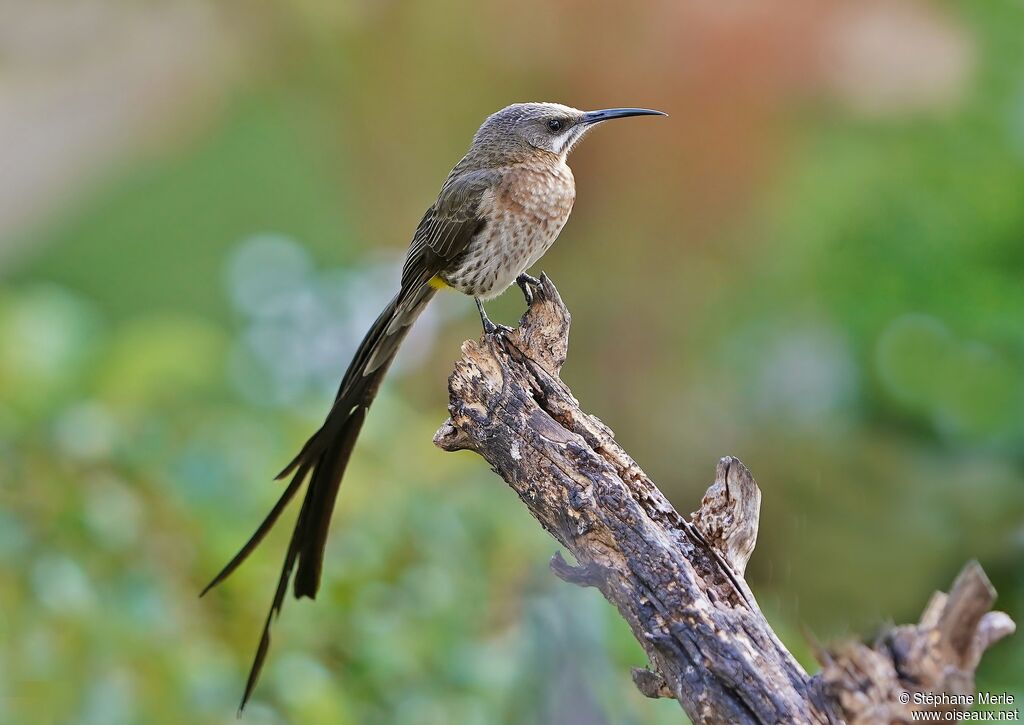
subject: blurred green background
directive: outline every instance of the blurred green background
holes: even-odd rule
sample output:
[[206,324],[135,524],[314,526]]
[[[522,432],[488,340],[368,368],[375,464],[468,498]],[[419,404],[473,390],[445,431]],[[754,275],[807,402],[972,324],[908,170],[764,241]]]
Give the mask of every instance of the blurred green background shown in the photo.
[[[281,490],[270,479],[320,421],[350,353],[394,287],[408,236],[485,115],[515,100],[553,100],[584,108],[639,104],[669,111],[670,119],[611,124],[588,138],[571,159],[579,187],[576,212],[543,264],[575,315],[565,379],[685,513],[695,508],[720,455],[736,454],[752,469],[764,492],[760,539],[747,576],[773,626],[810,669],[808,633],[823,641],[873,634],[888,621],[916,621],[933,590],[947,587],[967,559],[978,558],[1000,592],[998,607],[1024,617],[1024,7],[1019,0],[725,3],[520,0],[516,2],[94,0],[2,3],[0,56],[0,723],[230,723],[288,536],[279,530],[227,584],[201,601],[195,595],[248,535]],[[320,600],[286,603],[247,723],[678,723],[678,705],[642,699],[627,672],[645,661],[626,626],[596,592],[563,585],[546,570],[555,545],[477,456],[441,454],[430,437],[445,417],[445,379],[462,340],[480,333],[471,301],[445,295],[423,319],[371,414],[338,503]],[[1024,696],[1024,651],[1017,636],[985,657],[978,686]],[[496,320],[515,321],[523,301],[511,292],[491,307]]]

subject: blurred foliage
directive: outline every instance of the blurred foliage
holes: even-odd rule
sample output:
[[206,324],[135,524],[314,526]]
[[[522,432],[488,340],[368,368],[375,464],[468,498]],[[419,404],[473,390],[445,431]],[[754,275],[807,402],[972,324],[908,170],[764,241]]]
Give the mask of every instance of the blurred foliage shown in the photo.
[[[574,337],[565,376],[584,405],[602,417],[684,512],[694,508],[720,454],[740,455],[764,488],[761,535],[747,578],[784,642],[812,669],[804,627],[821,639],[867,635],[885,622],[916,620],[933,589],[947,587],[966,559],[978,557],[1000,591],[999,607],[1024,620],[1024,48],[1018,40],[1024,9],[1016,2],[920,4],[920,28],[945,27],[969,49],[961,86],[934,107],[913,106],[914,83],[883,112],[866,112],[824,83],[803,22],[822,18],[796,2],[779,4],[777,25],[749,10],[724,18],[689,3],[624,10],[611,3],[519,4],[307,2],[225,8],[219,32],[241,48],[218,102],[154,146],[131,144],[73,199],[1,243],[19,251],[1,270],[0,329],[0,722],[230,722],[288,536],[279,530],[227,584],[200,601],[195,594],[250,532],[280,491],[269,479],[317,424],[349,354],[392,289],[405,240],[483,116],[510,101],[543,97],[589,107],[641,103],[671,112],[664,124],[625,124],[592,135],[573,158],[580,194],[572,221],[543,263],[574,312]],[[444,416],[444,378],[463,338],[478,333],[471,303],[452,296],[426,316],[375,406],[339,499],[319,601],[286,603],[247,722],[548,723],[678,722],[678,706],[642,699],[627,672],[644,658],[624,624],[596,593],[562,585],[545,568],[554,545],[477,457],[440,454],[429,441]],[[1017,638],[996,647],[982,664],[978,687],[1024,695],[1024,651]],[[522,301],[511,293],[494,304],[494,317],[514,320]]]

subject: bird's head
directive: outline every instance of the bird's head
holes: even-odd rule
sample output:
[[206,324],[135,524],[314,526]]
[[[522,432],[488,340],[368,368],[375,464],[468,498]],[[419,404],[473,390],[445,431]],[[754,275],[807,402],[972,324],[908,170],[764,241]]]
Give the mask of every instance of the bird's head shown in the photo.
[[593,111],[583,111],[557,103],[530,102],[513,104],[489,116],[474,136],[474,148],[490,155],[526,156],[539,152],[551,154],[563,161],[581,137],[598,124],[611,119],[645,115],[668,115],[660,111],[638,108],[615,108]]

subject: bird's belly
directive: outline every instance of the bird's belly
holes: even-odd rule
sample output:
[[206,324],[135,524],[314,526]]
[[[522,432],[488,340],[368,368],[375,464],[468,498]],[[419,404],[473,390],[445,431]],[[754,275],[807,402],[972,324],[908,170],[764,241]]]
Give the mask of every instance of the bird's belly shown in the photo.
[[512,285],[518,276],[535,263],[552,245],[568,217],[524,220],[512,214],[495,215],[484,230],[473,240],[456,267],[445,274],[445,281],[460,292],[486,300],[498,296]]

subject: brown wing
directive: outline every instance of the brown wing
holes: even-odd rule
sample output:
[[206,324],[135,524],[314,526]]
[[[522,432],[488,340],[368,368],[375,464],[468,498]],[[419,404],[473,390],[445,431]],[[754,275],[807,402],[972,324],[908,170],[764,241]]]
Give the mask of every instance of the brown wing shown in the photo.
[[499,178],[501,172],[491,169],[460,172],[455,171],[449,178],[435,203],[426,213],[418,226],[408,251],[402,274],[402,289],[424,283],[436,274],[442,271],[468,247],[471,241],[485,226],[486,220],[480,214],[480,206],[483,195]]

